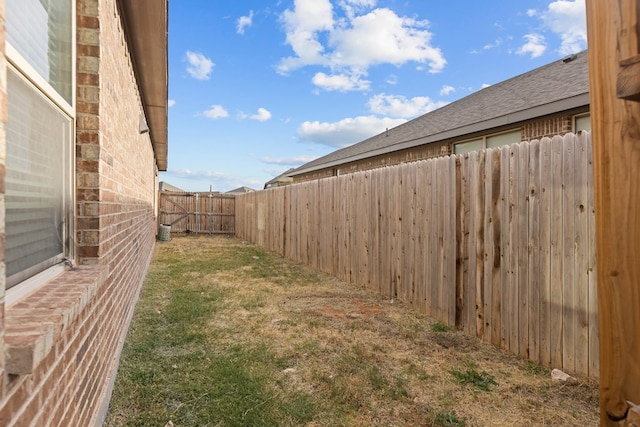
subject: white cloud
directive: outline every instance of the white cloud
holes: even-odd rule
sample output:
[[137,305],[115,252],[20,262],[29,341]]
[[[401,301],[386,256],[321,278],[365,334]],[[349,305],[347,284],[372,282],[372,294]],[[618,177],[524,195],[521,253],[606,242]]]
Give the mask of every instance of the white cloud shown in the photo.
[[394,117],[409,118],[415,117],[437,109],[447,104],[446,102],[436,102],[427,97],[421,97],[407,98],[403,96],[394,95],[378,94],[369,99],[368,104],[370,111],[376,114]]
[[286,9],[281,18],[285,25],[286,41],[292,48],[296,56],[283,59],[278,67],[279,73],[286,74],[292,70],[308,64],[320,64],[325,62],[322,56],[324,47],[318,39],[318,32],[329,31],[333,28],[333,8],[330,0],[295,0],[293,11]]
[[267,164],[281,165],[286,166],[298,166],[309,162],[318,157],[312,156],[299,155],[301,156],[285,157],[264,157],[260,158],[261,161]]
[[349,18],[353,18],[357,14],[372,8],[376,6],[376,0],[342,0],[338,2],[340,6],[345,12],[345,13]]
[[489,43],[483,46],[483,50],[490,50],[500,46],[502,43],[502,39],[496,39],[493,43]]
[[401,65],[410,61],[429,64],[429,72],[435,73],[442,70],[446,62],[440,50],[430,45],[432,35],[427,29],[428,21],[419,21],[412,18],[400,17],[388,8],[376,9],[365,15],[355,17],[346,25],[335,30],[330,34],[330,45],[336,47],[330,57],[332,64],[363,69],[375,64],[390,63],[396,65]]
[[558,51],[564,55],[578,52],[587,48],[586,15],[585,0],[558,0],[549,4],[548,8],[542,15],[543,21],[547,28],[561,37],[561,44]]
[[385,81],[387,84],[392,85],[396,85],[398,82],[398,76],[394,74],[390,74]]
[[282,18],[286,33],[286,41],[292,48],[294,55],[282,59],[277,66],[277,71],[282,74],[287,74],[299,68],[312,65],[326,67],[331,70],[330,75],[318,72],[316,82],[321,84],[321,88],[329,90],[343,90],[348,87],[352,90],[367,90],[369,85],[345,85],[345,81],[332,83],[325,77],[338,76],[357,76],[366,75],[369,67],[379,64],[393,64],[399,66],[409,62],[416,62],[428,65],[428,72],[435,73],[441,71],[446,63],[441,50],[431,45],[432,33],[428,31],[428,21],[399,16],[392,10],[385,8],[372,9],[376,2],[372,0],[342,0],[337,3],[345,10],[346,17],[334,20],[333,6],[329,0],[295,0],[293,10],[288,9],[283,13]]
[[175,105],[176,103],[176,101],[172,99],[169,99],[167,105],[168,103],[168,107],[171,107]]
[[320,88],[329,91],[337,91],[344,92],[356,90],[361,91],[369,90],[371,81],[361,79],[362,76],[358,74],[353,74],[349,75],[345,74],[340,74],[328,75],[322,72],[317,72],[312,79],[313,84]]
[[339,148],[348,146],[378,134],[382,132],[386,129],[395,127],[405,122],[405,119],[380,118],[375,116],[360,116],[355,118],[347,118],[334,123],[314,121],[306,121],[298,128],[297,133],[299,138],[304,141]]
[[522,55],[530,55],[531,59],[541,56],[545,52],[546,48],[545,39],[543,35],[532,33],[533,34],[528,34],[522,37],[528,41],[516,51],[517,54]]
[[201,54],[189,51],[187,51],[186,55],[188,63],[187,70],[188,74],[195,78],[199,80],[208,80],[211,72],[215,64],[208,58]]
[[249,27],[252,25],[254,12],[251,9],[248,16],[242,16],[237,20],[237,24],[236,29],[237,33],[243,35],[245,32],[245,28]]
[[491,84],[483,83],[481,86],[482,89],[486,88],[491,86]]
[[250,116],[249,118],[253,120],[259,121],[261,122],[268,121],[272,116],[271,112],[264,108],[260,107],[258,109],[256,114]]
[[527,16],[532,17],[536,16],[538,13],[539,12],[535,9],[528,9],[526,12]]
[[258,121],[262,122],[270,120],[272,116],[271,112],[264,108],[260,107],[255,114],[251,114],[251,115],[241,111],[237,113],[237,117],[242,120],[249,119]]
[[446,96],[454,92],[455,92],[455,88],[449,85],[444,85],[441,89],[439,93],[442,96]]
[[226,109],[220,105],[212,105],[210,109],[203,112],[202,114],[206,117],[212,119],[226,118],[230,116]]

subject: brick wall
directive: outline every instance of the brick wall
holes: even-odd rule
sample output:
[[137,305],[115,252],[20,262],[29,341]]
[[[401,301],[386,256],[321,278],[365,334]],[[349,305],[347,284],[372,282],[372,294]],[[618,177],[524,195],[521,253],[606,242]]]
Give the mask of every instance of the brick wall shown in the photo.
[[[0,335],[6,326],[10,332],[0,343],[9,342],[7,354],[21,349],[20,345],[27,343],[34,359],[32,372],[20,375],[4,375],[0,392],[0,426],[32,425],[79,426],[100,425],[104,415],[122,344],[154,246],[156,227],[155,210],[157,182],[154,155],[149,135],[139,133],[139,118],[143,108],[116,0],[77,0],[76,185],[75,253],[78,266],[45,284],[7,310],[6,318],[0,316]],[[4,147],[4,128],[0,123],[0,205],[3,201]],[[3,65],[0,72],[0,105],[6,105]],[[0,291],[0,315],[4,310],[3,291]],[[0,0],[0,19],[4,18],[4,1]],[[4,124],[6,108],[0,107],[0,118]],[[3,241],[4,221],[0,221],[0,241]],[[4,253],[4,245],[0,245],[0,266]]]
[[556,135],[562,135],[573,131],[573,115],[564,115],[560,116],[542,119],[524,124],[522,129],[523,137],[522,136],[523,141],[527,141],[537,139],[541,139],[544,137],[552,137]]

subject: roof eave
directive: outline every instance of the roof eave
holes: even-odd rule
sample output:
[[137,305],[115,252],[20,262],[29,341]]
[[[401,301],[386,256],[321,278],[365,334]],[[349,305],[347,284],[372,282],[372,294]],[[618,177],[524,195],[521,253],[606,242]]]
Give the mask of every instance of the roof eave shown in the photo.
[[307,168],[303,166],[287,175],[294,177],[298,175],[341,165],[382,155],[427,144],[456,138],[529,120],[540,117],[571,110],[589,105],[589,92],[582,94],[505,115],[431,135],[401,142],[375,150],[317,165]]
[[119,5],[122,12],[132,59],[139,85],[144,109],[150,132],[150,136],[156,159],[158,170],[166,172],[167,166],[168,138],[168,28],[168,0],[138,0],[134,1],[120,0]]

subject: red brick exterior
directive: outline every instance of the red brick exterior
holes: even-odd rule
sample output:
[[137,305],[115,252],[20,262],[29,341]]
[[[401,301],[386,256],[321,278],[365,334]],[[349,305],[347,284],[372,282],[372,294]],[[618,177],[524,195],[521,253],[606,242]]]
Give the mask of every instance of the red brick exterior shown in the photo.
[[[121,348],[154,247],[156,228],[157,170],[149,134],[139,134],[139,116],[144,111],[117,0],[77,0],[76,117],[76,179],[75,256],[77,267],[54,278],[11,306],[5,308],[4,285],[5,275],[0,273],[0,356],[0,426],[83,426],[100,425],[104,416]],[[4,49],[4,0],[0,0],[0,120],[0,184],[4,182],[5,158],[6,87]],[[4,271],[4,217],[0,216],[0,269]],[[4,185],[0,185],[0,210],[4,211]]]
[[573,115],[564,115],[555,117],[539,119],[539,120],[529,122],[524,124],[522,128],[523,137],[523,141],[541,139],[544,137],[552,137],[556,135],[562,135],[573,131]]

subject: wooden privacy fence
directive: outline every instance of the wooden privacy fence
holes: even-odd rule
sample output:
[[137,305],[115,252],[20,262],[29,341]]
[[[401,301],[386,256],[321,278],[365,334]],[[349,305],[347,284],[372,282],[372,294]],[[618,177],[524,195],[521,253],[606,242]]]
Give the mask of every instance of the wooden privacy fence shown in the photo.
[[415,309],[520,356],[547,366],[594,377],[598,376],[597,310],[593,184],[590,137],[588,133],[555,137],[477,152],[410,163],[241,195],[236,198],[236,235],[347,281],[410,303]]
[[159,203],[159,224],[170,224],[172,232],[220,234],[233,234],[235,230],[235,196],[216,193],[203,192],[195,193],[171,192],[160,192]]

